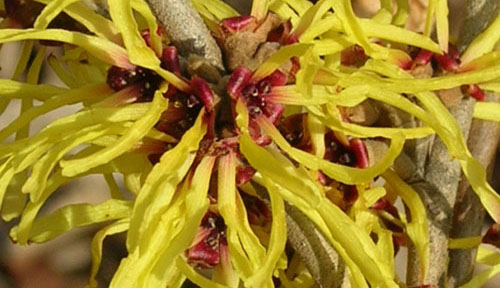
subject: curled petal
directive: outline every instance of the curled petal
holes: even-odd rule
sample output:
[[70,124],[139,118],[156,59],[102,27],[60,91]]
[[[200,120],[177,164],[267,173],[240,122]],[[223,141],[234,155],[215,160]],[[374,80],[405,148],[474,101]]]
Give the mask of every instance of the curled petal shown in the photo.
[[182,74],[181,73],[181,70],[179,60],[177,48],[174,46],[169,46],[165,48],[164,47],[162,54],[162,63],[168,71],[172,72],[178,75]]
[[244,67],[240,67],[236,69],[235,69],[231,75],[230,79],[227,86],[227,91],[230,96],[234,99],[238,98],[239,94],[248,83],[251,77],[252,77],[252,73],[248,68]]
[[476,84],[472,84],[470,85],[466,85],[462,86],[462,90],[464,94],[465,93],[474,98],[478,101],[484,101],[485,99],[485,94],[483,90],[477,85]]
[[204,105],[207,111],[211,111],[213,108],[215,104],[216,100],[214,94],[205,80],[197,76],[194,76],[191,81],[191,85],[194,90],[195,93],[202,102]]
[[433,56],[433,52],[427,50],[421,49],[417,55],[414,60],[415,63],[421,65],[425,65],[430,62]]
[[46,40],[51,40],[63,42],[79,46],[86,50],[93,55],[106,63],[127,69],[132,69],[136,67],[129,62],[127,52],[121,47],[111,42],[96,36],[92,36],[77,32],[72,32],[60,29],[47,29],[43,30],[29,29],[5,29],[0,31],[0,43],[10,42],[33,39]]
[[363,141],[359,139],[352,139],[348,142],[350,142],[350,146],[356,157],[356,167],[361,168],[365,168],[369,166],[369,160],[367,150],[365,145]]
[[228,18],[221,21],[221,24],[223,28],[228,30],[230,33],[234,33],[243,30],[251,24],[256,22],[256,21],[255,17],[246,15],[242,16],[235,17],[229,18]]

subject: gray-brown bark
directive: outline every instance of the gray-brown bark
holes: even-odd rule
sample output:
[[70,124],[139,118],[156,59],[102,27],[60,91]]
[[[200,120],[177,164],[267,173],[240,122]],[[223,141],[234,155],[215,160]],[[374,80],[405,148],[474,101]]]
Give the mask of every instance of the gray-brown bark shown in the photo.
[[[422,200],[426,209],[429,230],[430,264],[426,277],[421,284],[420,266],[418,255],[416,249],[410,245],[408,256],[407,286],[417,286],[423,284],[438,285],[442,287],[445,281],[444,277],[446,272],[448,252],[447,246],[449,234],[452,222],[453,212],[458,184],[461,172],[459,162],[452,158],[443,142],[437,136],[432,145],[432,149],[425,165],[423,179],[408,183],[416,190]],[[464,98],[460,104],[450,108],[450,111],[457,121],[466,139],[472,120],[472,113],[475,100],[470,98]]]
[[200,16],[193,7],[189,0],[146,0],[162,25],[168,37],[178,49],[181,55],[187,57],[191,54],[195,54],[204,58],[220,70],[224,70],[221,52],[215,40],[211,35],[208,29]]
[[[485,215],[485,211],[479,199],[463,175],[459,185],[457,196],[457,201],[454,208],[454,221],[450,237],[455,238],[472,237],[481,235]],[[500,137],[500,124],[496,122],[479,120],[475,119],[472,124],[468,144],[470,150],[472,154],[487,170],[488,178],[490,178],[492,173],[496,152]],[[477,252],[477,248],[472,249],[450,250],[448,270],[448,283],[449,287],[459,287],[471,278]],[[492,102],[500,102],[500,95],[488,93],[485,101]]]

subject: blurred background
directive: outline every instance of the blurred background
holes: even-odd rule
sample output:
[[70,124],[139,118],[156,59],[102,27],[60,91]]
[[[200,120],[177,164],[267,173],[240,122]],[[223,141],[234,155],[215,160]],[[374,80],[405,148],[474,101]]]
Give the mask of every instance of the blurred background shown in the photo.
[[[11,243],[8,237],[8,231],[15,224],[0,222],[0,288],[51,288],[84,287],[87,283],[91,260],[90,255],[90,245],[93,235],[100,227],[78,228],[45,244],[22,247]],[[99,176],[89,176],[62,187],[55,193],[41,211],[41,215],[49,213],[64,205],[75,203],[98,203],[106,200],[108,188],[103,178]],[[103,259],[98,278],[101,287],[106,287],[119,263],[120,259],[126,255],[124,244],[124,235],[115,235],[107,238],[104,243],[103,254]],[[10,78],[17,62],[17,58],[20,47],[19,43],[4,44],[0,52],[0,78]],[[31,126],[31,133],[35,133],[54,120],[78,110],[78,105],[58,110],[42,117]],[[450,0],[449,4],[450,10],[450,26],[452,34],[456,35],[461,23],[464,0]],[[409,25],[413,30],[420,30],[426,5],[426,0],[409,0],[413,8]],[[378,8],[379,0],[357,0],[352,3],[358,15],[365,17],[372,15]],[[8,123],[17,117],[20,108],[18,103],[13,101],[7,109],[6,113],[0,117],[0,129]],[[406,259],[406,249],[401,249],[396,260],[397,271],[401,279],[405,279]],[[41,74],[41,82],[62,86],[63,85],[45,65]],[[500,191],[499,178],[500,157],[497,157],[497,169],[493,177],[496,190]],[[489,288],[500,287],[500,275],[489,282]],[[57,48],[49,48],[47,52],[56,54],[60,53]],[[232,0],[237,2],[246,0]]]

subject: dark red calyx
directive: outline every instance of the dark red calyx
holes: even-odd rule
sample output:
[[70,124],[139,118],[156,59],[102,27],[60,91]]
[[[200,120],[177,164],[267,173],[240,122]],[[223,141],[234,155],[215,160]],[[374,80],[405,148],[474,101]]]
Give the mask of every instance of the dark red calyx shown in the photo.
[[401,246],[407,246],[408,240],[408,238],[404,235],[402,235],[398,236],[393,234],[392,239],[394,250],[394,256],[395,254],[396,256],[399,251]]
[[410,288],[435,288],[439,287],[435,285],[426,284],[422,285],[409,287]]
[[347,207],[351,206],[357,200],[359,196],[359,192],[356,186],[354,185],[348,185],[340,184],[338,188],[339,188],[339,190],[343,192],[343,199]]
[[367,168],[369,165],[369,159],[368,154],[365,143],[362,140],[354,138],[349,141],[351,148],[353,152],[356,157],[356,167],[361,168]]
[[29,0],[4,0],[5,11],[7,17],[16,21],[21,27],[26,28],[32,27],[37,17],[43,9],[45,5]]
[[396,208],[397,207],[394,207],[392,203],[390,203],[387,199],[383,198],[381,198],[371,207],[374,209],[379,210],[383,210],[389,213],[394,217],[399,219],[399,214]]
[[246,16],[241,16],[229,18],[222,20],[220,25],[224,32],[228,32],[231,34],[246,29],[244,28],[251,27],[248,25],[257,23],[256,22],[256,18],[252,16],[244,15]]
[[310,151],[311,148],[309,135],[306,129],[307,114],[303,113],[298,114],[294,114],[287,117],[277,126],[280,132],[285,138],[288,142],[292,146],[305,151]]
[[242,91],[248,83],[252,77],[252,73],[248,68],[244,67],[240,67],[236,69],[232,72],[232,73],[226,88],[228,93],[233,99],[237,99]]
[[178,92],[173,86],[169,86],[169,90],[164,95],[165,98],[169,99],[169,105],[166,111],[162,115],[156,126],[157,129],[178,139],[193,125],[199,112],[203,105],[199,98],[195,95]]
[[474,98],[478,101],[484,101],[486,96],[485,95],[484,91],[477,85],[475,84],[472,84],[468,85],[463,85],[461,88],[463,93],[469,95],[469,96]]
[[427,50],[421,49],[415,57],[414,59],[414,63],[418,65],[424,65],[428,64],[431,60],[434,54],[433,52]]
[[324,159],[329,161],[343,165],[354,167],[356,164],[356,157],[354,153],[350,151],[348,147],[343,146],[332,131],[325,134],[325,152]]
[[267,36],[267,42],[275,42],[287,44],[293,44],[291,43],[287,43],[291,35],[290,33],[292,29],[292,25],[290,20],[283,22],[276,28],[270,31]]
[[285,45],[289,45],[294,44],[299,42],[299,38],[297,34],[293,33],[292,34],[291,33],[287,39],[286,37],[286,40],[284,42]]
[[456,46],[450,43],[449,44],[448,48],[448,52],[447,54],[453,59],[459,62],[460,62],[460,54]]
[[197,76],[195,76],[191,79],[190,83],[194,93],[201,101],[204,105],[206,110],[208,111],[212,111],[216,103],[216,100],[214,95],[207,82],[203,79]]
[[360,67],[368,60],[368,56],[365,54],[364,50],[361,46],[357,45],[354,45],[348,48],[347,48],[341,52],[341,64],[345,66],[349,66]]
[[[400,219],[399,214],[397,209],[394,205],[384,198],[380,198],[372,207],[373,209],[386,212],[393,216],[396,219]],[[391,231],[400,233],[404,232],[403,228],[383,218],[383,222],[387,229],[391,230]]]
[[263,115],[267,117],[272,123],[276,123],[276,122],[281,116],[284,110],[283,105],[278,104],[267,101],[266,97],[271,91],[272,87],[271,83],[267,77],[259,82],[250,84],[245,86],[241,91],[241,95],[245,101],[250,115],[253,118]]
[[241,193],[242,197],[246,207],[248,219],[250,224],[259,226],[263,227],[271,221],[272,213],[264,202],[260,199],[256,197],[248,195],[249,194]]
[[225,238],[225,231],[226,227],[222,217],[212,212],[207,212],[204,217],[198,230],[196,239],[198,240],[186,253],[189,262],[205,268],[212,268],[220,263],[220,251],[221,245],[227,245],[227,242]]
[[117,91],[122,89],[134,83],[141,77],[135,68],[133,71],[115,66],[113,66],[108,70],[107,77],[107,83],[109,87]]
[[181,70],[179,58],[177,48],[174,46],[169,46],[165,48],[164,47],[162,54],[162,66],[169,71],[175,74],[180,75],[181,75]]
[[496,223],[492,224],[484,236],[483,235],[482,242],[485,243],[490,244],[495,246],[498,248],[500,248],[500,224]]
[[112,67],[108,69],[107,76],[107,83],[109,87],[116,91],[120,90],[131,85],[136,84],[140,86],[141,98],[140,96],[139,101],[147,101],[151,100],[155,91],[157,90],[162,78],[158,76],[155,72],[141,67],[137,67],[134,69],[130,70],[122,68],[116,66],[112,66]]
[[[147,45],[147,46],[151,47],[151,40],[150,31],[149,29],[145,29],[141,31],[141,35],[145,41]],[[158,36],[162,36],[163,30],[160,25],[158,27],[156,32]]]
[[252,119],[249,122],[249,126],[248,126],[250,137],[254,140],[257,145],[264,146],[268,145],[273,141],[266,135],[262,135],[262,132],[260,127],[257,123],[257,122]]
[[236,137],[230,137],[232,138],[227,138],[216,142],[211,145],[208,150],[207,153],[212,156],[221,156],[229,154],[231,152],[236,152],[236,151],[238,144],[238,138]]
[[286,84],[288,79],[287,75],[279,70],[275,70],[275,71],[265,78],[273,87],[276,86],[282,86]]
[[452,57],[449,54],[445,53],[442,55],[438,54],[434,54],[434,59],[435,59],[437,63],[439,68],[444,71],[449,72],[456,71],[458,68],[460,63],[459,60]]
[[242,164],[242,165],[237,166],[236,171],[236,183],[238,186],[242,185],[247,182],[252,178],[256,171],[254,168],[246,164]]

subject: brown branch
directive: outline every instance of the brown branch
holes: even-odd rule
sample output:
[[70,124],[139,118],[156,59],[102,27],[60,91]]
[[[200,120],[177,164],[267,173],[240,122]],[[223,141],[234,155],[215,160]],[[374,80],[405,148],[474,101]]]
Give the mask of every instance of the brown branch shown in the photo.
[[[483,208],[473,192],[469,191],[466,181],[462,179],[458,201],[456,205],[458,184],[460,180],[460,168],[456,160],[452,161],[441,140],[436,139],[432,147],[432,153],[427,161],[424,171],[424,181],[412,185],[417,191],[426,205],[429,223],[430,251],[430,265],[425,284],[444,286],[447,269],[448,250],[447,245],[448,237],[452,231],[453,221],[455,221],[453,235],[466,235],[476,231],[477,227],[481,227],[481,222],[484,216],[484,211],[478,214],[474,212],[481,212]],[[488,24],[497,15],[500,4],[497,0],[468,0],[465,12],[465,18],[458,42],[459,50],[463,52],[467,46]],[[475,251],[466,251],[462,253],[455,251],[450,254],[450,264],[448,271],[451,277],[449,281],[451,288],[470,275],[465,271],[471,271],[473,266]],[[460,110],[451,111],[459,124],[466,140],[471,121],[471,113],[475,102],[471,99],[464,99],[459,106]],[[408,270],[407,285],[420,285],[418,259],[415,249],[410,247],[408,258]],[[478,131],[484,129],[479,124],[475,124],[469,143],[476,142],[488,147],[477,147],[477,153],[482,153],[484,149],[493,149],[489,145],[497,146],[489,141],[477,141],[479,136],[487,131]],[[459,218],[453,218],[454,213],[458,213]],[[467,203],[470,199],[475,202]],[[461,223],[456,221],[462,219]]]
[[[426,277],[421,284],[421,277],[419,259],[415,247],[410,246],[408,253],[408,261],[407,286],[417,286],[422,284],[426,284],[443,286],[448,254],[447,244],[453,216],[453,209],[455,202],[457,189],[461,171],[458,160],[452,159],[445,145],[440,139],[436,137],[432,145],[432,150],[426,163],[424,175],[422,180],[409,184],[416,190],[423,202],[426,209],[429,231],[430,265]],[[457,105],[450,108],[450,111],[457,121],[465,138],[467,136],[472,120],[472,113],[475,101],[473,98],[465,98]]]
[[205,59],[211,64],[220,70],[224,71],[221,52],[216,42],[200,16],[193,7],[189,0],[146,0],[159,21],[161,22],[167,36],[178,49],[181,55],[187,57],[192,54],[197,55]]
[[[480,236],[483,225],[485,215],[485,211],[479,199],[470,186],[466,178],[462,175],[457,194],[457,201],[454,208],[454,221],[450,235],[453,238],[458,238]],[[472,124],[468,142],[469,148],[472,154],[487,170],[488,178],[491,178],[497,148],[500,138],[500,123],[480,120],[474,120]],[[471,278],[476,257],[477,249],[450,250],[450,257],[448,269],[448,283],[449,287],[459,287]],[[500,102],[500,95],[488,93],[486,100],[490,102]]]
[[288,240],[290,244],[299,255],[318,285],[318,287],[325,288],[335,288],[340,287],[343,283],[345,270],[344,263],[338,254],[328,241],[309,219],[298,209],[291,205],[287,204],[286,209],[287,230]]
[[467,0],[465,11],[465,16],[459,36],[457,44],[459,51],[463,52],[476,36],[484,30],[494,19],[498,14],[500,10],[500,1],[496,0]]
[[[466,178],[462,174],[462,179],[459,185],[457,196],[457,201],[454,208],[454,220],[450,236],[456,238],[480,236],[485,215],[485,211],[479,199],[470,186]],[[496,151],[499,143],[500,131],[500,123],[478,120],[474,120],[472,125],[468,143],[469,148],[472,154],[487,170],[488,179],[492,173]],[[465,10],[465,17],[457,47],[462,51],[470,44],[477,34],[481,32],[493,21],[500,11],[500,2],[496,0],[468,0]],[[472,249],[454,250],[450,251],[450,256],[448,270],[448,283],[449,287],[457,287],[468,281],[472,276],[477,252],[476,248]],[[496,102],[500,102],[500,95],[491,93],[487,93],[486,101]]]
[[[345,267],[344,263],[336,251],[324,236],[310,219],[298,209],[292,205],[285,203],[287,230],[287,240],[290,245],[296,252],[307,268],[319,288],[337,288],[344,284],[345,280]],[[269,197],[264,187],[254,183],[257,193],[270,208]]]

